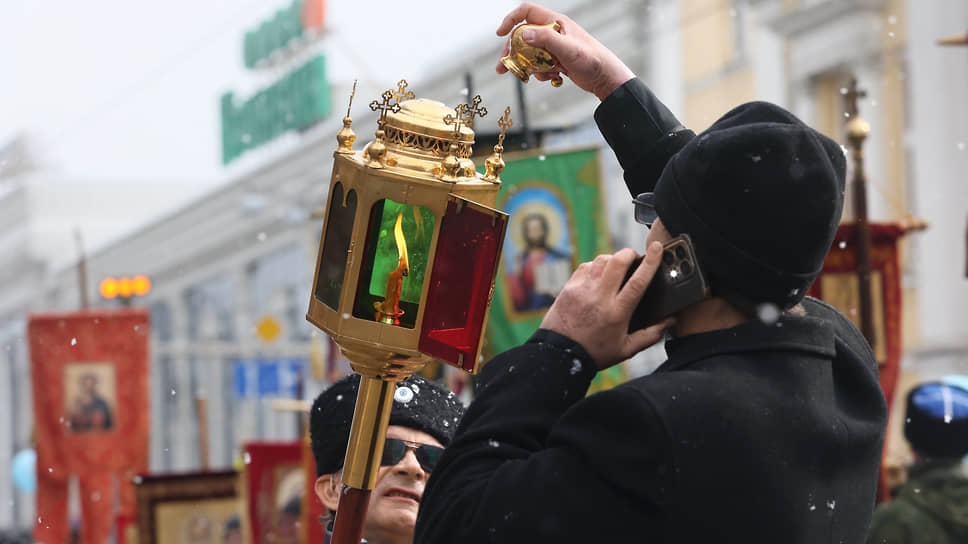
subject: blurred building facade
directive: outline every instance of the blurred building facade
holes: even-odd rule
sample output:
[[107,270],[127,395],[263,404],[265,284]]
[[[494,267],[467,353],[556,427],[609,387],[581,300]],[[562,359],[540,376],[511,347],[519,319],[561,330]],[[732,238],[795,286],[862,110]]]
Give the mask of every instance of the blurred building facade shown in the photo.
[[[93,247],[108,244],[155,214],[158,207],[169,207],[183,201],[190,188],[176,184],[139,184],[135,192],[125,183],[64,179],[39,165],[28,137],[19,137],[0,148],[0,374],[0,398],[4,404],[0,424],[0,464],[0,503],[14,508],[0,508],[0,527],[8,527],[18,518],[22,524],[29,523],[33,509],[30,497],[14,494],[9,467],[15,453],[30,446],[33,423],[29,360],[25,339],[28,312],[50,309],[77,309],[80,305],[77,268],[68,266],[78,261],[82,246]],[[69,295],[58,282],[73,283]],[[57,271],[70,271],[60,277]]]
[[[909,236],[904,249],[904,383],[954,373],[968,374],[968,281],[964,277],[967,188],[960,175],[968,169],[968,104],[962,99],[968,87],[968,51],[936,47],[937,37],[964,29],[968,5],[956,0],[922,3],[904,0],[602,0],[578,3],[568,14],[618,53],[688,126],[699,131],[740,102],[757,99],[778,102],[839,141],[844,141],[842,89],[852,75],[868,93],[859,110],[873,128],[866,145],[872,220],[899,221],[908,212],[928,220],[930,229]],[[332,361],[328,341],[304,321],[328,184],[339,121],[332,117],[309,130],[248,153],[228,168],[234,180],[88,256],[89,296],[98,307],[120,304],[97,297],[96,282],[102,277],[144,274],[152,278],[153,291],[131,303],[150,307],[152,322],[152,421],[151,470],[195,470],[200,464],[194,397],[207,398],[211,467],[230,467],[243,439],[293,439],[300,433],[295,415],[272,409],[271,398],[239,392],[239,370],[245,361],[305,361],[298,385],[278,394],[309,399],[326,384],[325,364]],[[479,93],[493,113],[511,105],[516,129],[529,127],[543,150],[601,146],[612,245],[641,248],[646,233],[634,223],[620,170],[598,134],[591,116],[598,101],[567,81],[560,90],[534,81],[524,87],[523,109],[515,79],[493,74],[502,43],[491,36],[458,57],[427,58],[441,67],[435,76],[410,82],[417,95],[453,105]],[[10,381],[0,381],[0,398],[9,398],[11,421],[0,422],[0,464],[29,441],[30,415],[28,356],[23,338],[27,312],[75,309],[79,299],[77,271],[63,255],[27,255],[34,243],[25,232],[47,208],[25,208],[17,190],[0,196],[0,360],[9,363]],[[364,105],[383,89],[360,89],[353,112],[358,149],[371,139],[376,120]],[[29,496],[15,498],[17,519],[0,517],[0,526],[30,520]],[[334,112],[349,95],[349,82],[333,82]],[[481,140],[496,132],[493,116],[480,120],[475,128]],[[14,499],[7,474],[0,474],[0,503]],[[259,328],[270,321],[279,334],[270,340]]]

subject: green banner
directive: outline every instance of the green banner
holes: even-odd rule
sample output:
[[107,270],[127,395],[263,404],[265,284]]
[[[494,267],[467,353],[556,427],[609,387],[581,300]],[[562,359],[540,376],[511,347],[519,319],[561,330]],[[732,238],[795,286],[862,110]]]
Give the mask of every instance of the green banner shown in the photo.
[[610,252],[610,241],[603,213],[604,207],[600,176],[599,150],[595,148],[557,153],[506,158],[507,166],[501,175],[502,187],[498,197],[497,208],[511,214],[487,329],[488,356],[492,356],[524,342],[538,327],[545,313],[562,287],[579,263],[593,259],[597,254]]
[[[598,254],[611,252],[611,244],[605,216],[598,147],[556,153],[505,157],[507,165],[501,175],[502,185],[496,206],[509,214],[510,218],[486,333],[488,358],[525,342],[540,325],[542,318],[562,287],[579,263],[591,260]],[[624,365],[617,365],[596,375],[589,393],[609,388],[626,380]]]

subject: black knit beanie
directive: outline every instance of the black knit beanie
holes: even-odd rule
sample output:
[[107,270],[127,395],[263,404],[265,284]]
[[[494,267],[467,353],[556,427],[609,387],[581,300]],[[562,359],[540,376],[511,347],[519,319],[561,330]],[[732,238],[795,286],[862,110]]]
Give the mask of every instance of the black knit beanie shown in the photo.
[[[310,420],[311,445],[317,468],[317,476],[334,473],[342,468],[348,442],[360,380],[359,375],[353,374],[336,382],[316,398],[311,409]],[[463,412],[463,405],[454,394],[437,384],[418,376],[412,376],[397,384],[389,423],[425,432],[446,446],[450,443]]]
[[846,170],[845,152],[839,144],[809,127],[785,109],[766,102],[750,102],[732,110],[684,146],[667,164],[655,188],[656,212],[671,235],[687,233],[693,241],[700,264],[710,282],[714,294],[750,305],[770,302],[785,310],[799,302],[821,269],[837,229],[842,212]]
[[904,434],[914,450],[922,455],[933,458],[960,458],[968,454],[968,391],[958,386],[936,382],[929,382],[916,387],[909,392],[907,398]]

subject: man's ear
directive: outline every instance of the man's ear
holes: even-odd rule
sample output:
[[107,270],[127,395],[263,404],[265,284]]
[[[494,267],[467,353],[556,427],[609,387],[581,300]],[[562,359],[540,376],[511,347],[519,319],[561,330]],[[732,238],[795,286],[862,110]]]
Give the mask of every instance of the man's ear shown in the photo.
[[340,495],[341,481],[339,472],[331,474],[325,474],[317,478],[314,487],[316,493],[322,504],[332,511],[336,511],[338,506]]

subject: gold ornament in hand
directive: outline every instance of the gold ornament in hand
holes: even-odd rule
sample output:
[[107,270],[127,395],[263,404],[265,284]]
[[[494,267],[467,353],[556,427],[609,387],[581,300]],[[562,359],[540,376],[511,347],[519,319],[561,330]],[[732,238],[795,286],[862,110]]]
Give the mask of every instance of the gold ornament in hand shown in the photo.
[[[512,73],[524,82],[528,82],[530,75],[545,72],[553,72],[558,64],[557,59],[546,50],[526,43],[521,35],[525,29],[550,28],[557,32],[561,27],[557,21],[544,25],[526,24],[516,27],[511,35],[509,53],[501,59],[502,64]],[[550,83],[555,87],[560,87],[563,81],[559,73],[555,72]]]

